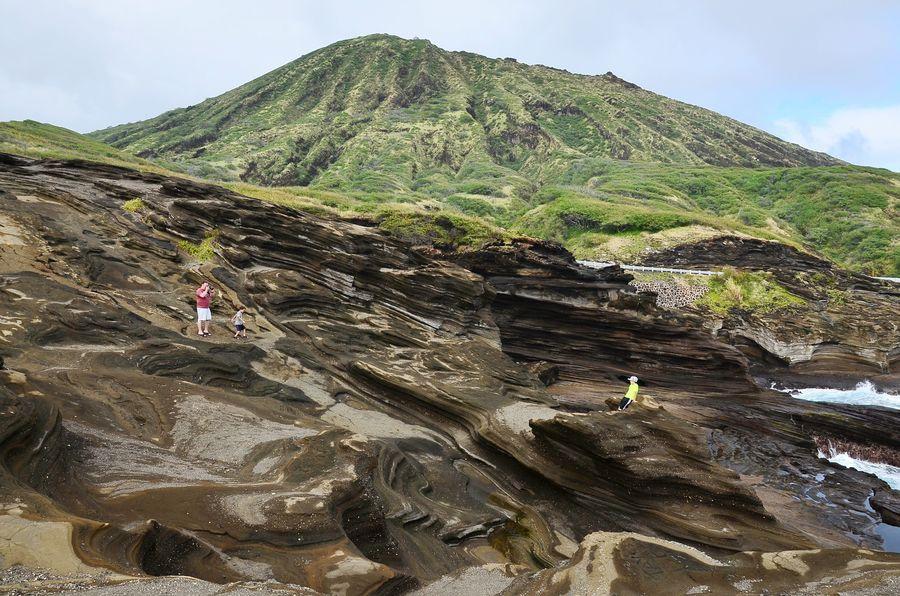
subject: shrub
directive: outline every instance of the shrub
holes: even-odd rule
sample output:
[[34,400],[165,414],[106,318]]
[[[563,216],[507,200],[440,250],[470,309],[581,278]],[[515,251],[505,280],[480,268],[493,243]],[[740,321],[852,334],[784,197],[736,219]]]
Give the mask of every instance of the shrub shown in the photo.
[[477,181],[475,182],[471,182],[460,185],[459,190],[460,193],[488,196],[494,196],[500,194],[499,188],[494,185],[483,182]]
[[725,315],[734,307],[750,311],[768,312],[799,307],[805,304],[804,300],[796,296],[775,281],[770,274],[762,272],[739,271],[728,267],[722,274],[711,278],[708,283],[709,291],[697,302],[698,306],[705,307],[718,314]]
[[442,246],[453,248],[479,246],[491,241],[502,239],[505,235],[503,231],[477,218],[449,212],[427,212],[410,209],[388,209],[375,214],[375,219],[378,223],[380,229],[414,244],[424,244]]
[[493,213],[494,209],[490,202],[477,198],[460,195],[452,195],[446,199],[447,203],[457,208],[464,213],[482,217],[490,217]]
[[185,252],[189,254],[196,260],[200,262],[205,262],[213,259],[215,255],[214,250],[216,246],[216,240],[219,232],[214,230],[208,233],[200,243],[194,243],[187,240],[182,240],[178,242],[178,247]]
[[645,232],[652,233],[699,223],[704,217],[671,210],[655,210],[637,206],[618,204],[570,194],[565,195],[539,206],[525,214],[518,220],[518,230],[525,234],[562,241],[585,232],[596,232],[610,234]]
[[125,202],[122,206],[123,209],[127,211],[132,213],[136,213],[141,211],[145,208],[145,204],[143,202],[140,198],[135,198]]
[[837,307],[845,305],[849,298],[849,292],[844,291],[837,288],[827,288],[826,293],[829,306],[833,306]]

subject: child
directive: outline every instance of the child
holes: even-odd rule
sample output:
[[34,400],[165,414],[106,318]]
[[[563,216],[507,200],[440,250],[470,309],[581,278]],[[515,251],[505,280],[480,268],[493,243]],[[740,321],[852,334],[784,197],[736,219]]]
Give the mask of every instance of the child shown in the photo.
[[243,318],[245,309],[244,306],[239,306],[237,311],[230,320],[234,324],[235,330],[234,338],[243,337],[241,338],[246,338],[246,330]]

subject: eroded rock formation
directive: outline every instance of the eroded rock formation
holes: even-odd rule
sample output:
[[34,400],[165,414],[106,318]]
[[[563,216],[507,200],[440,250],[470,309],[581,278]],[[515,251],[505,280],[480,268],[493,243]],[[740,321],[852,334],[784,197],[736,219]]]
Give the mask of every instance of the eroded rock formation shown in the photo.
[[[595,580],[575,570],[589,557],[605,557],[593,569],[617,570],[602,580],[653,588],[629,567],[630,557],[649,559],[653,547],[675,553],[693,547],[672,577],[688,583],[687,568],[728,558],[747,576],[782,586],[817,585],[827,576],[877,582],[897,573],[897,557],[857,550],[881,545],[869,499],[876,491],[892,495],[882,481],[818,460],[814,439],[836,425],[888,449],[897,449],[893,418],[882,412],[798,402],[753,385],[744,353],[708,334],[698,317],[672,315],[656,308],[651,296],[633,292],[621,270],[587,271],[558,247],[525,241],[462,255],[428,255],[370,229],[254,201],[213,186],[98,165],[0,157],[0,352],[4,360],[0,390],[0,552],[6,565],[46,567],[63,574],[103,574],[96,582],[116,582],[131,577],[182,574],[217,583],[275,580],[282,586],[337,594],[398,593],[487,568],[500,589],[542,594],[543,587],[589,590]],[[219,289],[213,338],[194,335],[192,293],[203,278]],[[621,393],[618,376],[628,373],[645,378],[646,400],[625,413],[611,413],[605,401]],[[248,307],[249,342],[233,341],[223,323],[239,303]],[[194,263],[177,242],[197,243],[214,236],[215,258]],[[769,567],[766,556],[787,560],[792,575]],[[122,204],[137,197],[141,208],[125,211]],[[816,550],[810,555],[777,554],[798,549]],[[722,585],[713,568],[707,585]]]
[[881,386],[900,392],[900,286],[837,268],[828,262],[783,244],[747,238],[725,236],[683,245],[648,255],[643,262],[648,265],[705,268],[727,265],[744,269],[769,271],[777,282],[805,301],[806,305],[787,316],[783,313],[733,312],[715,325],[719,336],[741,349],[756,364],[759,375],[794,385],[831,386],[853,384],[861,378],[869,378]]

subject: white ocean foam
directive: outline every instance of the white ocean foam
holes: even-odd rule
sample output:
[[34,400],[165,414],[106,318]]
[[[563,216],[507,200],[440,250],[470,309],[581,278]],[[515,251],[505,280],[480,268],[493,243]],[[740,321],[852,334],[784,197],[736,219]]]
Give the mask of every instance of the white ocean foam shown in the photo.
[[900,467],[896,467],[888,464],[872,462],[855,458],[846,453],[838,452],[830,448],[828,453],[821,451],[818,452],[819,457],[825,458],[832,462],[836,463],[848,468],[851,468],[874,475],[884,481],[894,490],[900,490]]
[[785,390],[793,397],[809,401],[874,406],[879,406],[894,409],[900,409],[900,396],[880,392],[868,381],[860,382],[853,390],[844,390],[828,388],[810,388]]

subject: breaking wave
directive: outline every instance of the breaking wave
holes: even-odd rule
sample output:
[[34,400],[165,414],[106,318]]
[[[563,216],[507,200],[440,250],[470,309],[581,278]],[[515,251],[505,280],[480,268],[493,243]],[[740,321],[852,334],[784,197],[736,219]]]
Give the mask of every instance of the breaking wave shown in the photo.
[[895,490],[900,490],[900,467],[895,466],[884,463],[873,462],[856,458],[845,452],[836,451],[833,447],[828,447],[824,450],[820,448],[818,453],[819,457],[825,458],[834,463],[874,475],[882,480]]
[[862,381],[854,389],[846,390],[827,388],[816,388],[790,389],[785,391],[795,398],[809,401],[886,407],[892,409],[900,409],[900,396],[878,391],[869,381]]

